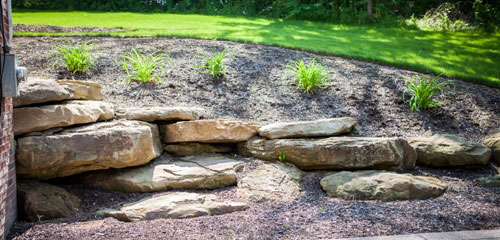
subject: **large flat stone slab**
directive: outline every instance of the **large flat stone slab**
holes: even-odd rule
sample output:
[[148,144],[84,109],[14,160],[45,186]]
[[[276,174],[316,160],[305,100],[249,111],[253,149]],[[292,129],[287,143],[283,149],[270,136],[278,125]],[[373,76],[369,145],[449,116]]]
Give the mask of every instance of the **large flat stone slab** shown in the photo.
[[69,92],[55,81],[51,80],[39,79],[30,79],[27,81],[22,81],[19,85],[20,96],[13,98],[13,107],[18,107],[36,104],[51,102],[56,102],[71,99],[71,93]]
[[269,200],[286,201],[292,200],[298,198],[301,194],[302,190],[300,184],[304,174],[301,170],[290,164],[286,164],[279,162],[274,163],[265,163],[250,172],[244,177],[238,181],[237,193],[239,197],[258,202],[261,202]]
[[33,136],[18,138],[16,152],[17,174],[18,178],[29,178],[46,179],[67,176],[87,171],[112,168],[121,168],[145,164],[161,155],[162,150],[157,125],[136,121],[114,121],[93,124],[85,126],[68,129],[52,135]]
[[117,119],[139,120],[143,121],[152,122],[156,121],[179,120],[197,120],[205,114],[205,110],[203,108],[193,107],[143,107],[141,108],[123,108],[117,109],[116,114]]
[[355,119],[348,117],[343,118],[338,118],[324,119],[313,121],[287,122],[282,122],[266,125],[259,128],[259,135],[269,139],[287,138],[310,137],[326,137],[338,135],[350,132],[356,123]]
[[57,83],[63,87],[69,92],[71,93],[71,99],[78,100],[94,100],[98,101],[103,100],[102,87],[99,83],[92,82],[88,81],[72,80],[57,80]]
[[68,192],[64,189],[50,184],[29,180],[20,180],[17,184],[17,192],[19,213],[21,218],[30,222],[69,217],[75,214],[76,211],[80,204],[80,201],[78,197]]
[[469,167],[474,166],[484,166],[488,164],[491,154],[491,150],[485,146],[481,144],[467,141],[466,139],[457,136],[445,134],[437,134],[430,137],[416,137],[407,139],[409,143],[416,151],[418,156],[417,161],[417,165],[432,167],[461,167],[465,166]]
[[320,183],[324,191],[331,197],[341,198],[347,200],[377,200],[388,201],[401,200],[424,199],[437,197],[443,194],[447,188],[447,185],[436,178],[431,177],[415,176],[408,174],[403,174],[381,171],[363,171],[351,172],[345,171],[329,175],[323,178]]
[[258,126],[253,123],[230,120],[199,120],[195,121],[188,121],[165,125],[161,125],[160,127],[163,134],[162,140],[166,143],[197,142],[204,143],[233,143],[246,141],[257,133]]
[[206,155],[202,156],[183,157],[180,161],[167,161],[169,160],[155,161],[148,165],[135,168],[131,168],[125,169],[112,173],[106,171],[89,175],[85,177],[85,182],[101,188],[114,191],[131,192],[148,192],[163,191],[171,189],[212,189],[234,185],[236,184],[236,171],[243,167],[243,162],[227,158],[220,155]]
[[13,112],[14,132],[15,136],[32,132],[36,132],[58,127],[65,127],[78,124],[90,123],[112,119],[114,115],[113,105],[109,103],[94,101],[69,101],[56,105],[51,105],[15,108]]
[[494,134],[487,137],[484,141],[484,145],[490,148],[492,152],[491,159],[491,161],[496,163],[499,164],[500,164],[500,132],[495,134]]
[[164,150],[169,153],[179,156],[187,156],[207,154],[223,153],[227,153],[233,151],[233,147],[226,145],[215,144],[193,143],[182,143],[180,144],[170,144],[165,146]]
[[404,139],[398,138],[372,138],[350,137],[331,137],[322,139],[282,139],[268,140],[261,138],[253,138],[245,143],[240,144],[239,149],[240,153],[245,156],[251,156],[262,159],[272,161],[276,161],[281,153],[287,153],[285,161],[293,164],[301,169],[308,170],[335,169],[410,169],[414,168],[416,159],[416,154],[414,150]]
[[197,217],[200,216],[219,215],[248,209],[248,205],[242,202],[224,201],[218,201],[215,195],[208,194],[204,195],[195,193],[179,192],[175,192],[159,196],[144,199],[137,202],[126,204],[119,210],[111,210],[102,212],[104,216],[113,217],[119,220],[124,221],[131,222],[143,220],[165,219],[172,218],[176,219]]

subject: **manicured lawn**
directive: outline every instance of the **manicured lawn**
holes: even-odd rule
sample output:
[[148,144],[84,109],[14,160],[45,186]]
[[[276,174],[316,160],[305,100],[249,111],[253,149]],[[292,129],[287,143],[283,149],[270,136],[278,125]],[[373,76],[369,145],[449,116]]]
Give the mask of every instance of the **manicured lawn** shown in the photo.
[[424,72],[430,72],[450,77],[465,79],[500,88],[500,34],[433,32],[372,26],[351,26],[301,21],[294,21],[274,19],[180,14],[101,13],[97,12],[25,12],[13,11],[13,24],[34,24],[70,27],[74,26],[131,29],[125,32],[91,33],[15,33],[14,36],[72,36],[76,35],[103,36],[128,36],[132,37],[151,36],[185,37],[228,40],[272,45],[306,50],[368,60]]

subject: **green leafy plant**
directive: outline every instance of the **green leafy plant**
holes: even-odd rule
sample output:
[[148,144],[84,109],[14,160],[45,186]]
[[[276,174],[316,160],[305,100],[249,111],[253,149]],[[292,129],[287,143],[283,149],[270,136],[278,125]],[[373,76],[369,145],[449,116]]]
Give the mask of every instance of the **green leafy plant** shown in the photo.
[[292,75],[296,77],[295,84],[306,93],[313,92],[317,88],[325,88],[330,85],[327,78],[326,68],[320,64],[316,62],[315,58],[311,63],[307,65],[302,60],[298,61],[291,61],[286,67]]
[[[442,104],[441,102],[434,101],[434,98],[438,92],[451,92],[452,95],[456,95],[455,94],[456,87],[453,81],[448,80],[444,81],[439,81],[441,77],[435,77],[431,79],[418,75],[414,75],[413,78],[408,78],[406,84],[405,89],[403,93],[403,100],[409,103],[412,111],[425,110],[431,108],[436,107]],[[406,101],[405,93],[409,93],[412,95],[410,99]],[[447,85],[453,86],[453,90],[446,88]]]
[[56,46],[54,51],[51,56],[53,62],[51,68],[62,67],[69,71],[73,73],[81,73],[86,72],[95,66],[92,51],[95,47],[89,40],[79,45],[74,45],[69,42],[64,42]]
[[226,73],[226,66],[223,61],[226,56],[227,58],[227,55],[224,50],[221,52],[215,52],[211,58],[204,58],[205,62],[206,62],[204,66],[199,66],[199,68],[206,69],[205,72],[210,74],[213,77],[218,79]]
[[130,82],[132,80],[139,81],[137,82],[144,83],[155,81],[161,83],[161,77],[165,72],[166,67],[164,66],[170,64],[170,59],[168,54],[161,54],[155,55],[151,54],[147,55],[143,55],[133,48],[132,48],[129,54],[122,57],[121,64],[122,69],[126,70],[127,77],[124,81]]
[[285,162],[286,156],[287,156],[287,152],[280,152],[279,157],[278,156],[279,161],[284,162]]

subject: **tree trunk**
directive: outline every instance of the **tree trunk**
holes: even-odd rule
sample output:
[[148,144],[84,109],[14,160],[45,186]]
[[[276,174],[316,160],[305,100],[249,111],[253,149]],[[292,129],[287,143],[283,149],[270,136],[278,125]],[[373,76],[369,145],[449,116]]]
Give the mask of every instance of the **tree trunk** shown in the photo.
[[373,2],[372,0],[368,0],[367,3],[367,10],[368,18],[369,20],[373,20]]

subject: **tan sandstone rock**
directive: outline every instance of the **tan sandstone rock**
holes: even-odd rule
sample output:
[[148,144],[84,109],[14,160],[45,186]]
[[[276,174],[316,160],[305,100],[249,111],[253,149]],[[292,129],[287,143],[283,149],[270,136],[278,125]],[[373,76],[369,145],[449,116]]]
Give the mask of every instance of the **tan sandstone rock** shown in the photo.
[[109,210],[102,212],[105,216],[112,217],[122,221],[135,221],[173,218],[177,219],[211,215],[219,215],[248,209],[248,205],[240,202],[226,201],[218,201],[215,195],[208,194],[204,195],[195,193],[179,192],[167,193],[169,194],[144,199],[137,202],[126,204],[120,209],[115,211]]
[[144,121],[151,122],[163,120],[197,120],[204,115],[204,109],[196,107],[143,107],[141,108],[122,108],[116,110],[116,115],[117,119],[139,120]]
[[265,137],[269,139],[288,138],[307,137],[325,137],[338,135],[350,132],[356,123],[355,119],[348,117],[343,118],[338,118],[324,119],[313,121],[289,122],[283,122],[275,123],[263,126],[259,130],[259,135]]
[[28,221],[37,221],[68,217],[74,215],[81,202],[78,197],[68,192],[62,188],[45,183],[29,180],[20,180],[17,184],[17,188],[18,206],[20,217]]
[[494,134],[487,137],[484,141],[484,145],[490,148],[492,152],[491,161],[495,162],[498,164],[500,164],[500,132],[495,134]]
[[417,159],[417,165],[433,167],[448,167],[471,166],[483,166],[488,164],[491,154],[491,150],[485,146],[481,144],[466,141],[464,138],[452,135],[444,134],[437,134],[430,137],[416,137],[408,139],[409,144],[416,150],[418,158]]
[[246,141],[257,133],[258,126],[256,124],[245,122],[230,120],[198,120],[196,121],[192,121],[178,122],[173,124],[163,125],[160,126],[161,130],[164,135],[162,139],[167,143],[193,142],[210,143],[233,143]]
[[121,168],[145,164],[161,155],[162,148],[159,139],[157,125],[136,121],[114,121],[93,124],[85,126],[68,129],[53,135],[23,137],[18,139],[16,151],[17,174],[18,178],[31,178],[46,179],[67,176],[87,171],[112,168]]
[[85,182],[95,186],[114,191],[131,192],[147,192],[162,191],[172,189],[213,189],[221,187],[236,185],[236,171],[243,167],[243,162],[231,159],[218,155],[206,155],[202,156],[183,157],[180,161],[157,160],[145,166],[120,170],[113,173],[106,171],[89,175],[85,177]]
[[52,128],[69,126],[79,124],[90,123],[112,119],[114,116],[114,112],[112,104],[103,102],[93,101],[70,101],[55,105],[50,105],[30,107],[15,108],[13,112],[14,131],[14,135],[20,135],[32,132],[42,131]]
[[352,172],[344,171],[329,175],[323,178],[320,183],[323,189],[331,197],[341,198],[347,200],[375,200],[390,201],[399,200],[426,199],[441,196],[445,191],[448,186],[438,179],[432,177],[414,176],[410,174],[400,174],[382,171],[360,171]]
[[88,81],[72,80],[57,80],[57,83],[64,87],[67,91],[71,93],[71,99],[78,100],[94,100],[98,101],[103,100],[102,90],[102,86],[98,83]]
[[287,153],[285,161],[293,164],[301,169],[308,170],[331,169],[411,169],[415,167],[416,154],[414,150],[404,139],[396,138],[373,138],[351,137],[332,137],[321,139],[282,139],[268,140],[260,138],[253,138],[245,143],[240,144],[239,149],[240,153],[245,156],[251,156],[269,161],[278,160],[280,153]]
[[302,171],[290,164],[286,164],[279,162],[274,163],[265,163],[250,172],[243,178],[238,181],[237,193],[239,197],[258,202],[270,200],[286,201],[295,199],[301,195],[301,190],[300,183],[304,175]]
[[225,153],[233,151],[233,149],[231,146],[223,145],[210,144],[196,143],[183,143],[179,144],[170,144],[165,146],[164,150],[169,153],[179,156],[188,156],[206,154],[221,153]]
[[51,80],[37,79],[30,79],[27,81],[22,81],[19,85],[20,96],[13,98],[13,107],[17,107],[35,104],[60,101],[67,100],[71,99],[71,94],[55,81]]

